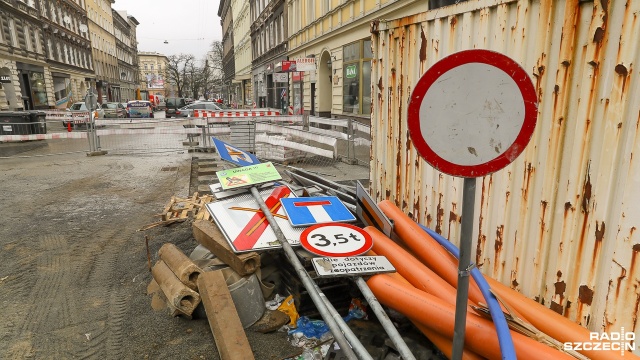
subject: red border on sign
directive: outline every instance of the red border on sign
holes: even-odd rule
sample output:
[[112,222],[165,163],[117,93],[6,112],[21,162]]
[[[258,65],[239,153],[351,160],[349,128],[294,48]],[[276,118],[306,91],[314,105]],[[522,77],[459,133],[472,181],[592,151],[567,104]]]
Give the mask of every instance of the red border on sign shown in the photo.
[[[373,240],[371,236],[361,228],[350,224],[340,223],[325,223],[315,225],[308,228],[303,231],[300,237],[300,244],[308,251],[314,254],[323,256],[334,257],[346,257],[357,256],[365,253],[371,249],[373,245]],[[308,241],[308,237],[309,233],[316,229],[328,226],[345,227],[356,231],[364,237],[364,242],[362,248],[346,253],[340,253],[324,252],[310,245]]]
[[[537,119],[537,110],[538,104],[535,89],[526,71],[516,62],[503,54],[492,51],[480,49],[472,49],[459,52],[446,57],[434,64],[420,79],[412,92],[407,114],[409,134],[419,155],[435,168],[444,173],[455,176],[466,177],[480,177],[500,170],[515,160],[523,151],[533,135]],[[524,103],[524,120],[523,125],[513,144],[504,152],[494,159],[482,164],[474,165],[461,165],[452,163],[442,158],[434,152],[422,136],[420,120],[420,108],[424,97],[431,86],[442,76],[451,69],[470,63],[481,63],[493,66],[503,71],[512,78],[520,90]]]

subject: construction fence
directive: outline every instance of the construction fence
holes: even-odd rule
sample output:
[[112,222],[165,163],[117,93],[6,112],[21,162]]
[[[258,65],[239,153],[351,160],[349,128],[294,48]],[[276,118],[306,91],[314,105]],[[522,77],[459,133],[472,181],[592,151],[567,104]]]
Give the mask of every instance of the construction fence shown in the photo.
[[[268,111],[255,111],[224,113],[197,111],[189,118],[97,119],[90,121],[90,113],[73,113],[62,111],[46,111],[46,118],[39,123],[26,122],[22,123],[14,122],[9,125],[3,125],[0,135],[0,158],[23,156],[52,155],[73,152],[120,154],[145,154],[192,151],[214,151],[211,137],[215,137],[234,146],[253,153],[262,160],[288,164],[328,165],[337,161],[368,167],[370,155],[370,126],[348,119],[333,119],[299,115],[280,116]],[[26,150],[19,152],[5,150],[19,145]],[[31,151],[28,143],[38,142]]]

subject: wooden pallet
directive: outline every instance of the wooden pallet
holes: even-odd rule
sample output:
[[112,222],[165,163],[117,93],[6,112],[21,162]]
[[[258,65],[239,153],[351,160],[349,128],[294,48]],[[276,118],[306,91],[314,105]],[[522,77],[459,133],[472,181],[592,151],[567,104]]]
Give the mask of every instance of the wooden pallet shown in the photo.
[[161,220],[147,225],[137,231],[144,231],[157,226],[166,226],[178,222],[182,222],[188,219],[199,220],[210,220],[210,215],[205,205],[213,200],[213,195],[207,195],[199,196],[199,192],[195,192],[191,197],[187,198],[172,196],[170,200],[163,209],[162,213],[156,216],[161,216]]

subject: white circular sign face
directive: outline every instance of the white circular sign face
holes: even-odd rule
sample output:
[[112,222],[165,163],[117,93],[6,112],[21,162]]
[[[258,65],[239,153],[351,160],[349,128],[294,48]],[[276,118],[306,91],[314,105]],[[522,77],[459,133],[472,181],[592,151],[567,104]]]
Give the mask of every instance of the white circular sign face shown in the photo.
[[474,49],[453,54],[439,61],[430,68],[415,85],[408,107],[408,125],[410,137],[418,153],[437,170],[454,176],[471,177],[483,176],[501,169],[509,164],[524,150],[534,132],[537,115],[537,97],[534,86],[525,70],[513,60],[502,54],[488,50]]
[[[445,160],[452,163],[471,166],[486,163],[504,153],[517,137],[524,122],[524,102],[517,85],[504,71],[493,66],[481,63],[467,63],[450,70],[429,88],[420,106],[420,116],[447,120],[445,121],[435,121],[426,126],[421,127],[422,136],[429,141],[432,150]],[[464,79],[463,83],[455,84],[453,79]],[[489,89],[499,89],[499,91],[489,91]]]
[[325,256],[343,257],[360,255],[370,250],[373,244],[371,236],[360,228],[349,224],[335,223],[321,224],[310,227],[304,230],[300,238],[300,242],[303,247],[310,252],[318,255]]

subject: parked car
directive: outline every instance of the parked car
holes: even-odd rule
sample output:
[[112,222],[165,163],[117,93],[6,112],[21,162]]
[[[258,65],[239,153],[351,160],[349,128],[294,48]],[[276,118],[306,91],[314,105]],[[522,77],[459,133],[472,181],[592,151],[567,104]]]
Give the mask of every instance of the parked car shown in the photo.
[[104,115],[105,118],[122,118],[127,117],[127,113],[126,106],[124,106],[120,103],[116,102],[109,102],[103,105]]
[[166,104],[165,114],[166,118],[177,117],[184,117],[179,109],[185,107],[187,104],[185,98],[165,98],[165,106]]
[[[75,114],[86,112],[90,112],[89,111],[84,102],[75,102],[70,108],[66,109],[71,112],[73,117],[74,113]],[[94,118],[103,118],[106,116],[105,115],[104,111],[99,103],[98,102],[97,107],[94,111]],[[66,127],[68,125],[68,121],[63,121],[63,125]]]
[[156,108],[159,111],[165,111],[166,109],[166,103],[165,101],[161,101],[161,103],[160,101]]
[[135,100],[127,102],[127,107],[130,118],[154,118],[152,106],[150,102],[145,100]]
[[179,109],[182,117],[193,117],[194,110],[201,110],[218,111],[225,110],[218,103],[212,102],[208,102],[200,101],[202,102],[197,102],[186,106]]

